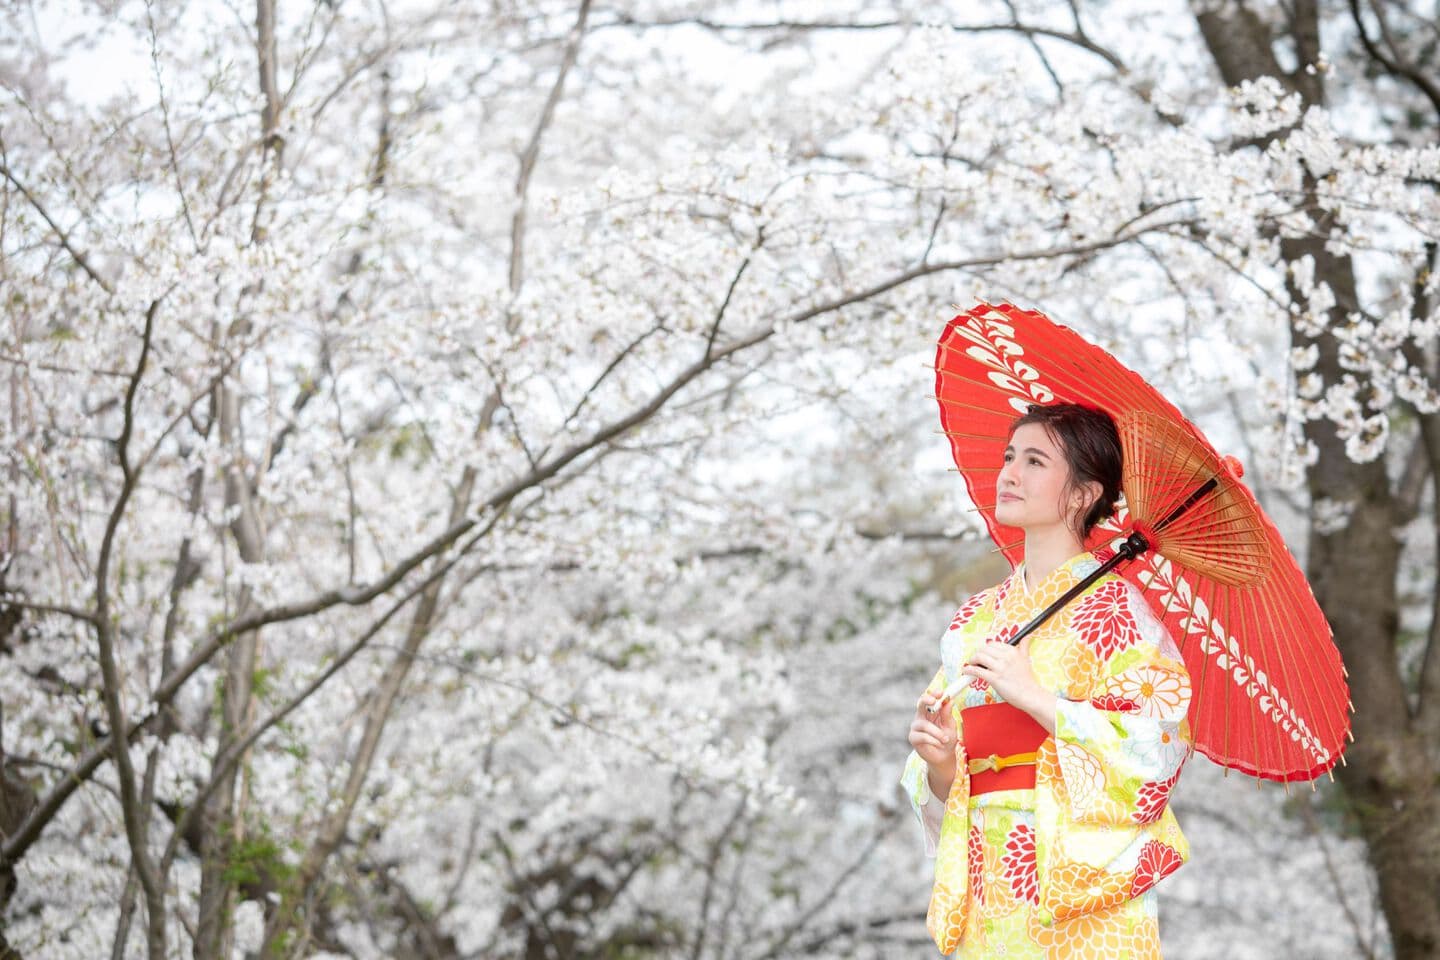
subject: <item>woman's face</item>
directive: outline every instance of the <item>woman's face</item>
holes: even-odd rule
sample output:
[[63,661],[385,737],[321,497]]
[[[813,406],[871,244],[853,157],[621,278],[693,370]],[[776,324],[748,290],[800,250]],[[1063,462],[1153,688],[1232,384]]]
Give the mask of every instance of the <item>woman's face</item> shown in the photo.
[[1015,430],[1005,451],[1003,466],[997,477],[996,519],[1002,524],[1027,529],[1052,525],[1070,526],[1070,517],[1080,505],[1084,494],[1065,496],[1070,479],[1070,468],[1061,449],[1041,424],[1027,423]]

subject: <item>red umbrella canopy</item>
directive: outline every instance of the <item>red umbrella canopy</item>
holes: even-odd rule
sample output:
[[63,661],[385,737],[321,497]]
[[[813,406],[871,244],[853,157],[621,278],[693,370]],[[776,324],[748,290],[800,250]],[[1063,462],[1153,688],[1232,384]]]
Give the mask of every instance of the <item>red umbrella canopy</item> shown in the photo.
[[1139,588],[1181,648],[1194,687],[1189,716],[1195,748],[1223,766],[1277,781],[1309,781],[1335,765],[1349,731],[1350,704],[1344,668],[1327,621],[1281,535],[1242,482],[1239,461],[1219,455],[1198,429],[1156,390],[1106,352],[1038,312],[982,303],[950,320],[938,341],[935,390],[943,429],[962,477],[992,536],[1013,566],[1023,559],[1024,531],[995,521],[996,482],[1012,422],[1032,405],[1071,401],[1103,409],[1117,422],[1124,452],[1123,497],[1116,516],[1097,525],[1085,546],[1102,556],[1137,529],[1155,548],[1117,570]]

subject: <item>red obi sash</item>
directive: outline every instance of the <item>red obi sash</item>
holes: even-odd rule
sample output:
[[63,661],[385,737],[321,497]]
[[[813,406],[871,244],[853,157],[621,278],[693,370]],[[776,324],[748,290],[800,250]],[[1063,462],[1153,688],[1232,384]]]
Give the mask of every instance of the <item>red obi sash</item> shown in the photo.
[[1000,790],[1033,788],[1035,784],[1035,766],[1036,752],[1050,733],[1028,714],[1009,703],[999,702],[961,710],[962,735],[969,761],[972,796]]

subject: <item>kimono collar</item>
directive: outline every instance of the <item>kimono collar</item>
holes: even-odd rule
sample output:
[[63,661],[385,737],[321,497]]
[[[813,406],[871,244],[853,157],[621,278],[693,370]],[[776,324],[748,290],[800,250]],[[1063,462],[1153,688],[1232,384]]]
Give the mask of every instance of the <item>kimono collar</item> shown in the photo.
[[1036,584],[1033,591],[1027,588],[1024,575],[1026,567],[1024,559],[1019,563],[1012,573],[1013,588],[1022,595],[1040,591],[1044,585],[1054,578],[1063,577],[1077,582],[1085,576],[1096,562],[1094,555],[1088,551],[1082,551],[1064,561]]

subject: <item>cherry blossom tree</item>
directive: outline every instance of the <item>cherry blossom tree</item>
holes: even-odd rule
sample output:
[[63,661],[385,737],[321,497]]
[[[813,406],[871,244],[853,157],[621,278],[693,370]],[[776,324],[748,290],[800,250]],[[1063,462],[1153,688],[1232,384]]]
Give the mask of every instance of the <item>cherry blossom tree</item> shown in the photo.
[[[1021,2],[883,7],[669,3],[440,5],[256,0],[253,6],[81,4],[0,11],[0,260],[5,494],[0,513],[0,957],[884,956],[925,947],[926,864],[896,786],[906,718],[955,603],[1004,572],[942,461],[927,367],[951,301],[1010,298],[1076,326],[1150,376],[1242,459],[1309,570],[1352,676],[1356,740],[1334,787],[1291,799],[1188,773],[1178,800],[1200,856],[1175,878],[1175,956],[1216,949],[1423,957],[1439,943],[1435,583],[1437,116],[1433,27],[1416,4]],[[1267,941],[1248,907],[1294,889]],[[1244,883],[1213,883],[1234,847],[1256,859]]]

